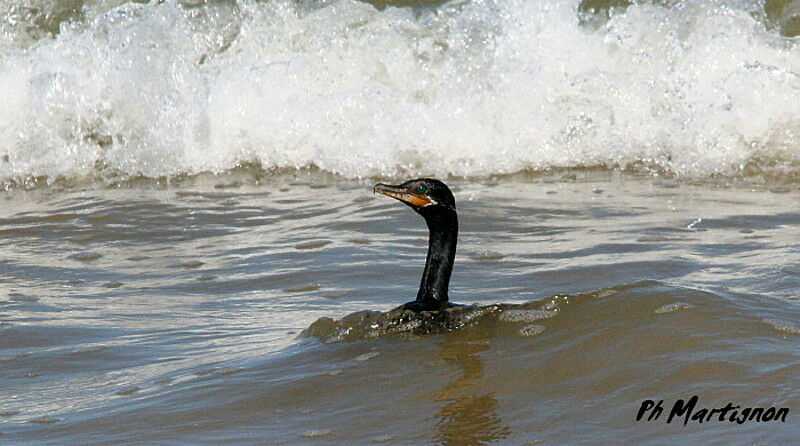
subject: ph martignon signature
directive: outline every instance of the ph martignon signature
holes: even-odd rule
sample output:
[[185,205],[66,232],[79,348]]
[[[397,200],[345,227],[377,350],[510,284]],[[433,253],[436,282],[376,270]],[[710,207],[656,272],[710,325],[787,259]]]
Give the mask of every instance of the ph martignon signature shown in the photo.
[[[680,399],[676,400],[672,406],[665,421],[668,425],[675,419],[682,419],[685,427],[690,421],[700,423],[715,421],[743,424],[747,422],[765,422],[776,421],[785,422],[789,412],[789,408],[763,407],[747,407],[742,409],[742,405],[735,405],[730,402],[720,408],[698,407],[699,395],[694,395],[687,401]],[[636,416],[636,421],[641,421],[646,417],[646,421],[658,421],[664,413],[664,400],[655,401],[649,399],[642,402]]]

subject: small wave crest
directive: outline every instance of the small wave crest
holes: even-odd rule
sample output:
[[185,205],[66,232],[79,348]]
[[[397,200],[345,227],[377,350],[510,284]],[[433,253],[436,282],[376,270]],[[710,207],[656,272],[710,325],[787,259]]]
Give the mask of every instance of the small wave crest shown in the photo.
[[522,304],[505,304],[454,306],[442,311],[426,312],[414,312],[400,308],[386,312],[370,311],[359,311],[346,316],[339,320],[324,317],[317,320],[301,333],[300,337],[315,337],[326,343],[330,343],[390,337],[409,337],[453,331],[489,320],[498,320],[508,322],[531,322],[556,316],[557,312],[550,310],[539,310],[540,304],[534,302]]
[[532,2],[524,0],[452,2],[430,8],[379,8],[352,0],[301,3],[281,0],[270,2],[175,2],[127,3],[104,13],[85,13],[85,21],[62,23],[56,37],[22,43],[17,33],[0,35],[0,182],[23,182],[31,178],[153,177],[225,171],[250,162],[268,169],[314,167],[347,177],[418,175],[486,176],[528,170],[591,167],[660,169],[680,176],[749,175],[767,171],[796,176],[800,170],[800,54],[797,39],[782,37],[758,19],[747,2],[700,1],[670,6],[634,4],[597,27],[582,24],[576,1]]

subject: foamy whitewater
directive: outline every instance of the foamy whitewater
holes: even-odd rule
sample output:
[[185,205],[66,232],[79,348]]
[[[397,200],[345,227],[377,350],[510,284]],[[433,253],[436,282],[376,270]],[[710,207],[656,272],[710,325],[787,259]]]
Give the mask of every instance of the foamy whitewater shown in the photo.
[[635,4],[599,25],[580,15],[576,1],[479,0],[419,8],[385,8],[352,0],[311,1],[167,2],[149,5],[116,1],[85,2],[80,17],[64,20],[52,36],[23,21],[30,1],[14,0],[0,8],[0,183],[9,184],[36,177],[80,179],[108,175],[155,177],[221,171],[254,162],[265,168],[313,166],[348,177],[411,174],[478,176],[565,167],[654,167],[682,176],[739,175],[751,168],[795,174],[800,170],[800,45],[797,38],[784,38],[760,19],[760,3],[700,1],[670,6]]

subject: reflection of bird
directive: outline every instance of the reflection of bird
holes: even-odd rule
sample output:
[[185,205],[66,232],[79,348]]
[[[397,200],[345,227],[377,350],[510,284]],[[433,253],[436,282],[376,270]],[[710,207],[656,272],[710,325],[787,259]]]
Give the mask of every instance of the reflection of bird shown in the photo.
[[480,353],[489,349],[491,344],[491,335],[482,330],[469,330],[445,335],[440,346],[440,356],[446,363],[456,366],[460,371],[452,382],[426,397],[443,404],[437,413],[437,432],[432,435],[439,445],[481,445],[493,443],[508,437],[511,433],[498,414],[499,404],[490,391],[482,391],[480,383],[483,377],[484,366]]
[[414,179],[396,186],[379,184],[374,187],[374,191],[399,200],[411,207],[424,218],[429,229],[429,245],[425,267],[416,300],[405,304],[403,308],[414,311],[437,311],[448,305],[448,288],[456,250],[458,227],[458,222],[454,198],[452,192],[443,182],[433,179]]

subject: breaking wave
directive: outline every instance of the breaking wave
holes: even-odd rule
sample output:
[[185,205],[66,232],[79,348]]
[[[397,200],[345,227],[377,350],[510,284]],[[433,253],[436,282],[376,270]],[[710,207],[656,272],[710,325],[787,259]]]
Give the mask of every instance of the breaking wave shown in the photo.
[[773,171],[796,176],[800,170],[800,45],[797,38],[783,37],[755,14],[756,3],[704,1],[673,5],[635,4],[605,20],[588,20],[575,1],[478,0],[412,8],[380,8],[353,0],[201,2],[188,1],[155,3],[85,2],[78,18],[61,21],[36,38],[19,30],[19,5],[11,1],[0,26],[0,179],[5,183],[34,178],[82,178],[109,174],[152,177],[224,171],[249,162],[268,169],[312,166],[347,177],[417,174],[479,176],[572,167],[655,168],[678,176],[703,177]]

